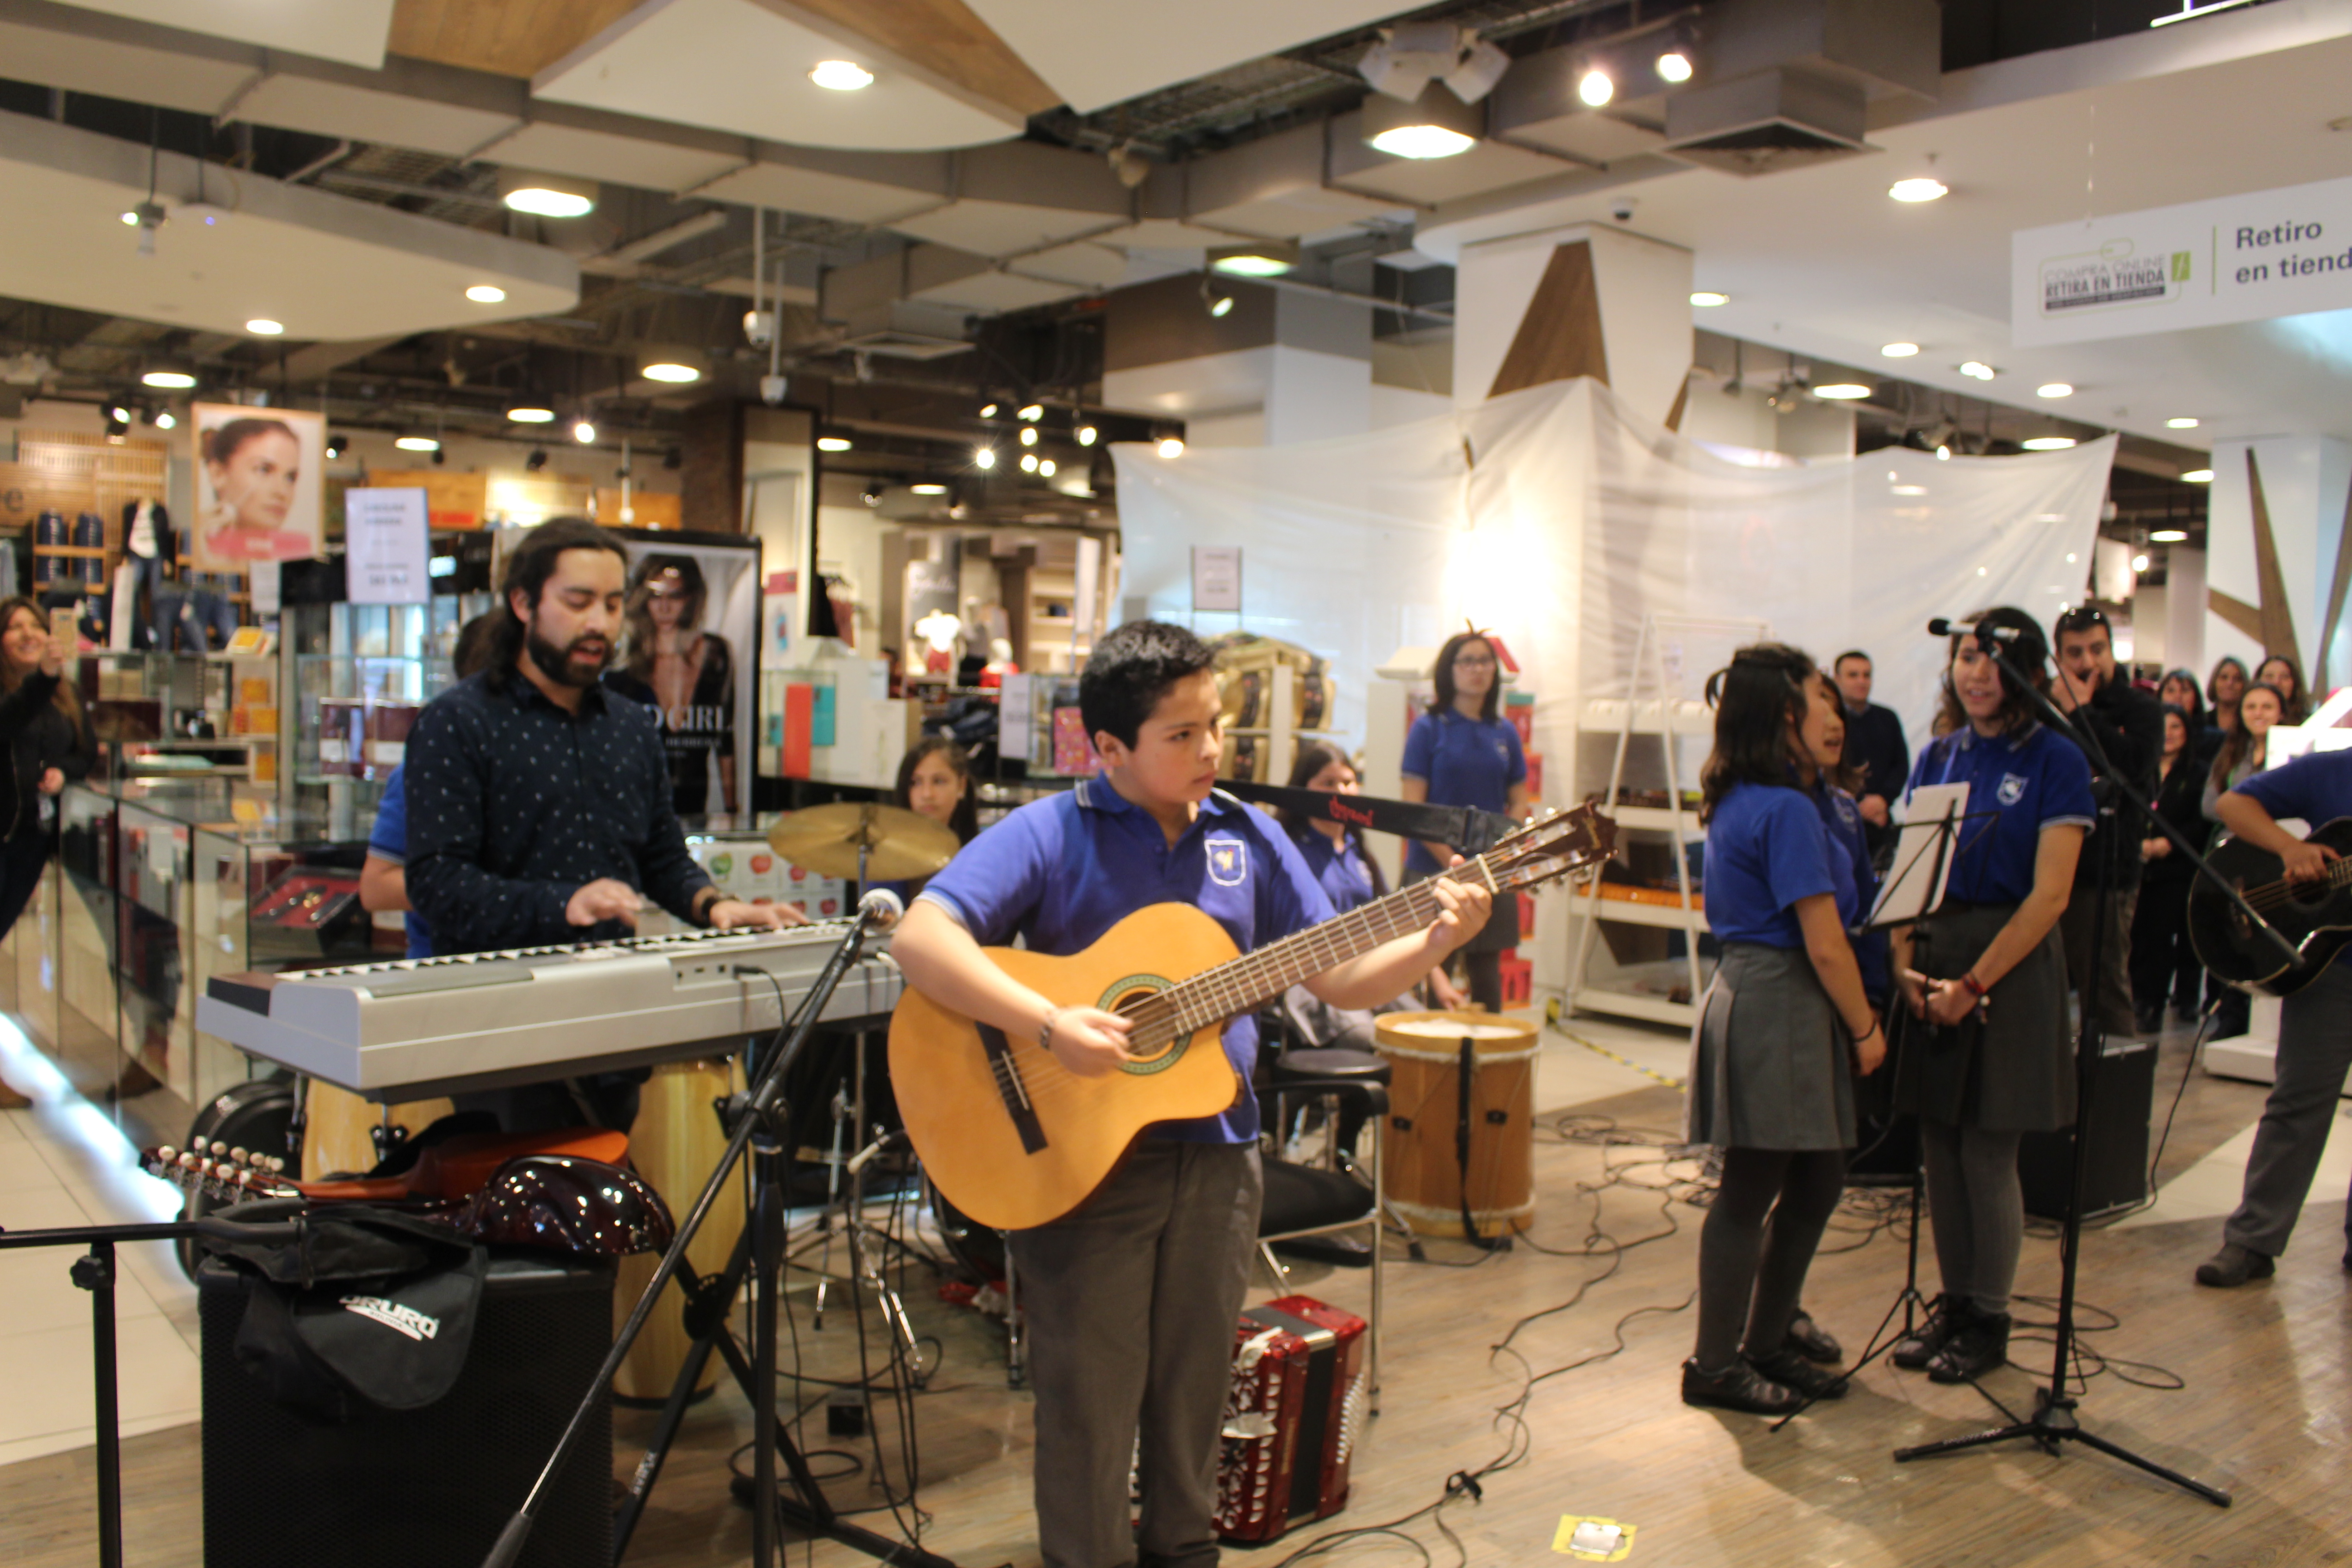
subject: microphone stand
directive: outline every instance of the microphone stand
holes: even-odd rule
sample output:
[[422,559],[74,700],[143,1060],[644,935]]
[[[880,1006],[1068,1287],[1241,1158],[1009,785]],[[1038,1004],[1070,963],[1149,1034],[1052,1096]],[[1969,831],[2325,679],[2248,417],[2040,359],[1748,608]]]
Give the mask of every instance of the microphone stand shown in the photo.
[[[745,1388],[753,1417],[752,1568],[772,1568],[779,1559],[778,1526],[782,1521],[836,1540],[876,1560],[925,1568],[957,1568],[950,1559],[850,1523],[827,1501],[804,1457],[783,1432],[776,1412],[779,1295],[787,1182],[781,1089],[789,1068],[801,1052],[844,974],[859,958],[878,914],[861,904],[842,943],[831,954],[792,1019],[790,1038],[769,1051],[740,1104],[730,1141],[649,1280],[520,1508],[513,1514],[483,1562],[483,1568],[513,1568],[524,1549],[541,1500],[587,1431],[598,1404],[671,1279],[684,1267],[686,1251],[715,1206],[748,1148],[753,1152],[752,1221],[738,1248],[737,1266],[749,1255],[753,1285],[751,1359]],[[779,1493],[776,1468],[781,1458],[791,1475],[798,1500]]]
[[2089,1140],[2086,1135],[2102,1067],[2105,1034],[2096,1000],[2107,911],[2111,905],[2116,872],[2114,858],[2128,805],[2157,825],[2203,877],[2223,890],[2244,916],[2298,962],[2302,954],[2256,913],[2112,763],[2085,714],[2079,721],[2062,712],[1990,637],[1978,636],[1978,647],[1991,655],[2010,689],[2024,693],[2042,721],[2080,738],[2110,788],[2103,832],[2093,838],[2098,858],[2096,896],[2099,900],[2085,963],[2089,994],[2082,999],[2075,1068],[2078,1102],[2068,1197],[2062,1236],[2062,1281],[2050,1383],[2037,1391],[2033,1415],[2007,1426],[1895,1450],[1896,1462],[1971,1449],[2015,1438],[2029,1438],[2053,1456],[2066,1441],[2078,1442],[2147,1472],[2220,1507],[2231,1507],[2231,1494],[2169,1468],[2084,1428],[2077,1415],[2079,1398],[2068,1391],[2067,1375],[2075,1343],[2074,1307],[2082,1235],[2080,1196],[2087,1173]]

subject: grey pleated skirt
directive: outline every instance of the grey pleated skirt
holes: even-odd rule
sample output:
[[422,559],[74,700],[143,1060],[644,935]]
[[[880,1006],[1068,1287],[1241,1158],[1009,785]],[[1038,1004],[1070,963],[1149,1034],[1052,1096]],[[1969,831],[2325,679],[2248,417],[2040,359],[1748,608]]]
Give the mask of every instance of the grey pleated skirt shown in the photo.
[[[1931,1121],[1995,1131],[2047,1131],[2072,1125],[2075,1112],[2075,1083],[2066,969],[2060,936],[2054,926],[2038,946],[1990,988],[1982,1015],[1945,1028],[1910,1020],[1897,1078],[1897,1105]],[[1923,924],[1924,946],[1915,951],[1915,968],[1932,978],[1957,977],[1972,964],[2015,913],[2016,904],[1947,904]]]
[[1735,942],[1725,945],[1694,1029],[1687,1091],[1686,1136],[1691,1142],[1767,1150],[1815,1151],[1851,1149],[1857,1140],[1849,1034],[1823,989],[1804,950]]

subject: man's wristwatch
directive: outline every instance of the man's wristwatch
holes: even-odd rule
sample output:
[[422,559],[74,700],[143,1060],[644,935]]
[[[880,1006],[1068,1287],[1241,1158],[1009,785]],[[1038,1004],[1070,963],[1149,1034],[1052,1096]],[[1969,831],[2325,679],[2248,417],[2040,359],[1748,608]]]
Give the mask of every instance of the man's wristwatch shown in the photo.
[[710,912],[717,903],[724,900],[724,896],[713,886],[702,890],[711,895],[706,898],[698,891],[690,908],[692,923],[699,928],[708,929],[712,925]]

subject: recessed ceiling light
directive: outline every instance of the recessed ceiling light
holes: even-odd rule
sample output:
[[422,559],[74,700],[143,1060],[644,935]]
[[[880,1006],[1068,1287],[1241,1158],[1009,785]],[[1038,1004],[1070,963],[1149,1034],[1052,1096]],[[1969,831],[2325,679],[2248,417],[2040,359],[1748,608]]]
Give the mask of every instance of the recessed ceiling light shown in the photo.
[[196,377],[192,374],[181,370],[159,368],[146,372],[142,376],[142,384],[150,387],[167,389],[188,389],[196,385]]
[[1838,383],[1816,387],[1812,390],[1817,397],[1832,400],[1850,400],[1864,398],[1870,395],[1872,388],[1864,384],[1850,383]]
[[2200,422],[2196,417],[2179,416],[2166,420],[2167,427],[2176,429],[2190,429],[2199,427]]
[[1897,485],[1891,488],[1891,493],[1902,496],[1923,496],[1929,493],[1927,487],[1918,485]]
[[2174,529],[2153,531],[2149,536],[2151,542],[2167,544],[2186,542],[2189,536],[2186,531]]
[[522,403],[510,407],[506,412],[507,418],[512,422],[530,424],[551,424],[557,416],[551,408],[534,403]]
[[399,449],[418,452],[433,452],[439,450],[440,443],[436,437],[422,436],[403,436],[395,438],[394,445]]
[[1960,374],[1983,381],[1990,381],[1995,378],[1997,373],[1995,369],[1983,362],[1971,360],[1956,367]]
[[984,447],[975,449],[972,461],[976,467],[982,469],[992,469],[996,462],[996,455],[992,447]]
[[1388,155],[1416,160],[1438,159],[1460,154],[1475,144],[1475,138],[1454,130],[1432,124],[1417,124],[1394,127],[1381,132],[1370,139],[1370,145]]
[[492,285],[481,284],[467,288],[466,297],[474,303],[493,304],[502,302],[506,298],[506,291],[501,288]]
[[1884,357],[1897,358],[1912,357],[1919,353],[1919,344],[1907,342],[1896,342],[1884,344],[1880,352]]
[[1234,303],[1232,295],[1219,295],[1213,298],[1209,307],[1209,313],[1213,318],[1222,318],[1230,313]]
[[647,380],[676,384],[690,384],[699,379],[701,372],[694,366],[671,361],[662,361],[641,366],[641,374]]
[[1728,304],[1730,297],[1725,293],[1710,290],[1698,290],[1690,293],[1689,301],[1692,306],[1698,308],[1712,308]]
[[1098,432],[1096,426],[1089,425],[1080,425],[1075,434],[1078,444],[1082,447],[1092,447],[1098,438]]
[[2184,471],[2179,477],[2182,482],[2196,484],[2204,484],[2210,483],[2214,477],[2213,470],[2207,468]]
[[1050,479],[1057,472],[1057,465],[1053,459],[1045,458],[1039,461],[1038,471],[1042,477]]
[[855,91],[871,85],[875,79],[874,74],[852,61],[835,59],[822,61],[809,72],[810,79],[821,88],[837,91]]
[[570,218],[583,216],[594,209],[599,186],[593,182],[518,170],[504,170],[497,182],[500,198],[509,209],[545,217]]
[[1223,257],[1213,263],[1213,269],[1229,275],[1254,278],[1280,276],[1292,270],[1292,264],[1282,258],[1250,253]]
[[1675,84],[1687,82],[1693,75],[1693,66],[1688,55],[1679,49],[1671,49],[1658,56],[1654,66],[1661,80]]
[[1020,461],[1022,471],[1033,473],[1038,471],[1039,458],[1033,453],[1024,452]]
[[2020,444],[2026,450],[2040,451],[2061,450],[2074,447],[2078,444],[2076,438],[2066,437],[2042,437],[2026,439]]
[[2053,382],[2042,384],[2037,388],[2037,395],[2045,398],[2063,398],[2073,395],[2074,388],[2071,384],[2061,382]]
[[850,438],[838,437],[820,437],[815,444],[819,450],[831,453],[845,452],[853,449],[853,442]]
[[985,419],[994,418],[999,411],[999,405],[994,402],[990,402],[983,405],[978,411],[979,417]]
[[248,321],[245,325],[247,331],[257,335],[274,336],[282,334],[285,329],[281,322],[265,318],[257,318]]
[[1018,411],[1017,416],[1021,421],[1034,423],[1041,420],[1045,412],[1042,405],[1034,403],[1024,406]]
[[1614,82],[1605,70],[1596,68],[1586,69],[1579,80],[1578,96],[1587,107],[1599,108],[1607,105],[1614,97]]
[[595,426],[590,421],[584,418],[576,422],[572,429],[574,441],[583,445],[592,444],[595,441],[597,434]]
[[1896,181],[1889,189],[1889,196],[1899,202],[1916,204],[1939,199],[1948,194],[1949,188],[1940,181],[1930,176],[1919,176]]
[[1033,426],[1025,426],[1020,430],[1020,442],[1023,447],[1034,447],[1039,439],[1037,430]]
[[1158,455],[1163,458],[1171,459],[1181,456],[1185,448],[1185,443],[1180,438],[1172,436],[1164,437],[1158,442],[1156,448]]
[[2132,558],[2132,569],[2137,573],[2145,573],[2148,571],[2150,563],[2150,557],[2145,553],[2138,553]]
[[176,417],[168,408],[154,413],[152,422],[155,428],[169,430],[176,426]]
[[910,493],[924,496],[940,496],[947,493],[947,488],[944,484],[925,482],[914,484],[908,487]]

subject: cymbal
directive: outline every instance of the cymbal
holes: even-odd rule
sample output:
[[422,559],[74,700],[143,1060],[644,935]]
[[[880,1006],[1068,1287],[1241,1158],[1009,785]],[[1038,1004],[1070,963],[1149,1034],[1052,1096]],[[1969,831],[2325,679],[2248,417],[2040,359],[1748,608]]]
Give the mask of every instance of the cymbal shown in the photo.
[[787,814],[772,825],[767,833],[769,845],[790,863],[823,876],[854,879],[860,875],[860,848],[866,850],[864,874],[870,880],[905,880],[932,875],[946,866],[961,846],[953,831],[910,810],[872,802],[839,802]]

